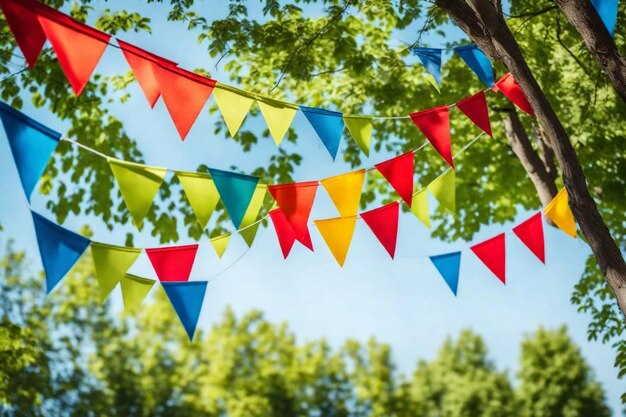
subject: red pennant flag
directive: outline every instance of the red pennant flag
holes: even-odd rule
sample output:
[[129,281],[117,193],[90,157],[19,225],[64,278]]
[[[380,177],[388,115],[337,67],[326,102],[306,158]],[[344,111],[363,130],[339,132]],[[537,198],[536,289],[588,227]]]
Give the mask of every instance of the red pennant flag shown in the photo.
[[160,281],[168,282],[177,281],[188,281],[198,248],[197,244],[191,245],[160,248],[145,249],[146,252]]
[[483,91],[480,92],[462,100],[456,103],[456,107],[460,110],[477,126],[491,137],[493,137],[485,94]]
[[217,81],[180,68],[155,65],[153,71],[157,82],[161,90],[161,94],[178,132],[182,140],[184,140],[203,107],[210,96]]
[[410,117],[416,125],[432,145],[440,154],[449,165],[454,168],[452,156],[450,134],[449,111],[448,106],[442,106],[411,114]]
[[506,284],[505,267],[505,234],[502,233],[490,239],[475,245],[470,248],[476,255],[498,278],[502,283]]
[[534,115],[534,112],[525,94],[517,82],[511,74],[507,72],[500,80],[496,82],[496,86],[500,92],[501,92],[513,103],[522,110],[530,115]]
[[414,168],[414,152],[409,152],[407,153],[386,161],[375,165],[377,169],[386,179],[410,208],[412,201]]
[[38,2],[29,0],[16,1],[14,0],[0,0],[0,6],[3,12],[9,27],[14,35],[15,39],[25,58],[29,67],[34,66],[46,40],[46,36],[39,22],[36,12],[35,12]]
[[300,241],[305,240],[308,229],[307,225],[314,200],[319,183],[315,181],[288,184],[272,185],[268,186],[269,191],[292,228],[295,234],[295,238]]
[[154,73],[154,67],[159,65],[167,67],[176,67],[177,63],[165,59],[132,45],[117,39],[119,45],[129,65],[133,71],[134,75],[149,103],[152,108],[161,94],[161,90]]
[[[278,208],[270,211],[269,214],[276,232],[279,243],[284,259],[287,258],[292,248],[295,241],[297,240],[293,229],[283,212]],[[299,240],[303,245],[313,251],[313,246],[308,228],[302,240]]]
[[392,203],[364,213],[359,214],[393,259],[395,254],[397,238],[399,211],[399,202],[394,202]]
[[77,96],[82,92],[104,52],[110,39],[110,35],[85,25],[67,16],[59,13],[53,17],[46,13],[46,17],[39,15],[39,21],[58,58],[60,64],[74,91]]
[[537,213],[527,220],[512,229],[516,235],[541,262],[545,264],[545,247],[544,240],[543,223],[541,213]]

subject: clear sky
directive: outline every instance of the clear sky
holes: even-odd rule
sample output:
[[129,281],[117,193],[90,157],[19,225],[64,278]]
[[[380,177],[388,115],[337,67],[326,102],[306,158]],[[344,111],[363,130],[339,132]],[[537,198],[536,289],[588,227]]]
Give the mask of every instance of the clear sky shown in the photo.
[[[543,266],[513,235],[507,235],[507,286],[502,285],[467,248],[472,244],[511,228],[534,213],[522,213],[512,224],[485,226],[472,242],[443,243],[430,237],[426,228],[409,213],[401,214],[396,260],[392,261],[364,224],[359,221],[344,269],[339,268],[315,228],[311,228],[315,252],[309,252],[297,243],[287,261],[283,260],[272,226],[260,230],[252,248],[248,252],[242,239],[234,236],[224,257],[219,261],[207,239],[203,239],[190,279],[215,279],[209,284],[200,321],[202,327],[219,320],[227,304],[240,314],[252,309],[261,309],[272,322],[287,321],[301,341],[324,337],[337,346],[349,337],[364,341],[372,336],[392,346],[395,360],[401,372],[410,373],[418,359],[431,359],[448,336],[456,337],[461,329],[469,328],[484,336],[497,367],[516,373],[521,338],[541,326],[552,328],[565,324],[605,388],[609,402],[616,414],[625,383],[617,380],[611,347],[586,341],[587,318],[568,302],[573,288],[582,272],[589,250],[585,244],[551,228],[546,228],[547,265]],[[223,170],[235,165],[246,171],[263,164],[277,151],[270,137],[245,154],[234,142],[213,134],[214,117],[203,111],[185,142],[181,142],[161,100],[152,111],[136,83],[131,88],[131,98],[124,105],[114,104],[111,113],[122,121],[130,137],[135,138],[147,164],[193,171],[201,162]],[[228,81],[227,77],[196,41],[196,34],[187,32],[183,24],[166,22],[166,6],[119,2],[119,6],[151,17],[153,33],[119,35],[123,39],[175,61],[185,68],[206,67],[217,80]],[[16,239],[17,247],[27,249],[32,259],[39,263],[32,223],[4,133],[0,130],[0,185],[5,197],[0,199],[0,221],[5,230],[4,236]],[[302,115],[298,114],[293,122],[299,137],[297,144],[285,143],[287,149],[297,149],[305,159],[295,173],[295,180],[318,179],[350,171],[340,158],[334,163]],[[463,249],[458,298],[453,296],[426,256]],[[111,233],[97,220],[86,217],[70,217],[63,227],[76,231],[87,221],[95,231],[94,240],[123,245],[125,231],[133,229],[120,227]],[[122,74],[129,68],[119,50],[109,48],[96,71],[105,74]],[[25,113],[62,133],[68,126],[43,109],[33,109],[25,93]],[[312,219],[335,217],[336,212],[324,190],[319,188]],[[195,11],[209,19],[223,16],[228,12],[212,1],[199,1]],[[156,277],[143,253],[131,270],[139,275]],[[136,245],[144,247],[159,246],[146,230],[137,236]],[[362,165],[368,167],[392,155],[373,153]],[[393,37],[400,47],[400,41],[413,42],[414,32],[407,30]],[[446,41],[433,35],[424,37],[425,45],[440,46]],[[44,198],[33,195],[33,208],[45,214]],[[263,120],[247,120],[245,128],[262,129]],[[118,2],[93,2],[94,8],[117,7]],[[432,158],[439,157],[430,148],[419,155]],[[447,36],[459,37],[462,33],[458,29],[449,31]],[[183,231],[180,244],[191,243]],[[113,296],[119,306],[120,294],[117,288]],[[472,158],[470,149],[462,158]],[[249,2],[258,9],[258,2]]]

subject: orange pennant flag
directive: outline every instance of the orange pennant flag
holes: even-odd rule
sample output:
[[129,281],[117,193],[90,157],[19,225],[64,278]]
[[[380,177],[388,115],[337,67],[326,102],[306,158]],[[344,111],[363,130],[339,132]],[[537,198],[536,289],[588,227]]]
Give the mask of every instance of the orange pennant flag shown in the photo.
[[544,212],[545,216],[548,218],[562,230],[569,235],[575,238],[577,237],[576,226],[575,220],[572,212],[569,206],[568,195],[566,189],[562,188],[550,203],[545,207]]
[[316,180],[307,182],[273,185],[268,186],[269,191],[294,231],[297,240],[304,240],[308,232],[307,225],[317,189],[319,184]]
[[365,168],[360,170],[344,174],[321,180],[321,184],[326,190],[342,217],[355,216],[358,210],[365,176]]
[[339,265],[343,267],[351,242],[355,229],[357,217],[355,216],[348,217],[343,217],[321,220],[316,220],[315,224],[323,238]]

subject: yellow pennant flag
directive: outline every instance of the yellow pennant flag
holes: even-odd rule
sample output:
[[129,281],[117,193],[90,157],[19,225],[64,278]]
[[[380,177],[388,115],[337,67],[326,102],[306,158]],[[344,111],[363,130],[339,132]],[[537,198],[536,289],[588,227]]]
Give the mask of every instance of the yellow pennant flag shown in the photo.
[[298,108],[297,106],[265,98],[257,101],[262,114],[266,122],[271,135],[276,145],[280,145],[294,118]]
[[256,223],[260,210],[262,207],[267,191],[267,185],[263,184],[258,184],[253,195],[240,226],[240,234],[248,246],[250,248],[254,240],[260,224],[260,222]]
[[134,310],[143,301],[154,285],[155,281],[126,273],[121,280],[121,287],[124,309],[128,311]]
[[438,201],[442,208],[449,210],[451,213],[455,213],[456,209],[455,184],[455,171],[451,169],[438,177],[429,184],[427,188]]
[[99,286],[100,301],[103,302],[124,276],[140,254],[142,250],[138,248],[122,247],[95,242],[91,242],[91,249],[95,267],[95,273]]
[[321,220],[316,220],[315,224],[323,238],[339,265],[342,267],[343,265],[350,246],[356,224],[357,216],[352,216],[348,217],[343,217]]
[[343,117],[345,123],[351,135],[361,150],[369,157],[372,132],[373,128],[371,116],[352,116],[348,115]]
[[235,137],[249,111],[254,99],[235,92],[236,90],[225,87],[218,82],[212,93],[231,136]]
[[414,215],[429,229],[431,225],[430,220],[428,198],[427,188],[423,188],[413,194],[412,201],[411,210]]
[[177,172],[176,175],[181,183],[186,196],[198,221],[204,230],[209,220],[219,201],[220,197],[217,189],[212,179],[208,175],[197,173],[191,173]]
[[109,164],[116,179],[121,193],[127,207],[136,226],[141,230],[143,223],[143,219],[147,213],[160,187],[167,170],[163,168],[153,167],[112,159],[108,159]]
[[232,235],[233,234],[229,233],[228,234],[217,236],[213,238],[209,239],[216,252],[219,258],[221,259],[227,247],[229,242]]
[[358,211],[365,174],[365,168],[360,170],[332,177],[324,179],[320,181],[322,185],[326,190],[339,212],[341,216],[345,217],[354,216]]
[[562,188],[557,194],[551,202],[545,207],[544,212],[545,216],[567,234],[575,238],[577,237],[576,226],[575,220],[572,212],[569,206],[568,194],[565,188]]

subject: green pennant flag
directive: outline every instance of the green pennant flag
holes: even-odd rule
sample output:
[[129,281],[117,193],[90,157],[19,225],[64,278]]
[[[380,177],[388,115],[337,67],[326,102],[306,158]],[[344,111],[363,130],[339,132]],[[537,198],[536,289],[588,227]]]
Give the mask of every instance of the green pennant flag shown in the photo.
[[267,98],[257,101],[262,114],[266,122],[271,135],[276,145],[279,146],[288,130],[297,112],[298,107],[294,105],[285,103]]
[[233,234],[229,233],[228,234],[217,236],[213,238],[209,239],[216,252],[219,258],[221,259],[227,247],[229,242],[232,235]]
[[123,247],[115,246],[96,242],[92,242],[91,249],[95,267],[95,273],[99,286],[100,302],[104,301],[117,284],[121,280],[140,254],[142,249],[137,248]]
[[143,301],[154,285],[155,281],[153,280],[140,277],[127,273],[121,280],[121,286],[124,308],[127,312],[133,310]]
[[176,175],[182,186],[186,196],[199,223],[204,230],[220,199],[218,191],[212,179],[208,175],[197,173],[193,173],[177,172]]
[[449,210],[451,213],[455,213],[456,209],[455,199],[455,170],[451,169],[438,177],[429,184],[427,188],[438,201],[442,208]]
[[373,127],[372,122],[372,118],[369,116],[344,116],[343,119],[351,135],[361,150],[369,157],[372,132]]
[[109,164],[116,179],[121,193],[127,207],[138,229],[142,230],[143,219],[147,213],[160,186],[167,171],[165,168],[151,167],[113,159],[108,159]]
[[254,99],[242,94],[236,93],[237,89],[232,89],[222,84],[218,83],[213,91],[213,96],[222,115],[226,125],[232,137],[235,137],[237,133],[248,113],[254,101]]
[[411,210],[414,215],[429,229],[431,225],[430,220],[428,198],[427,188],[423,188],[413,194],[412,201]]
[[260,210],[262,207],[267,191],[267,185],[263,184],[258,184],[240,226],[244,230],[240,230],[240,234],[248,246],[251,247],[254,240],[260,224],[260,222],[256,223]]

